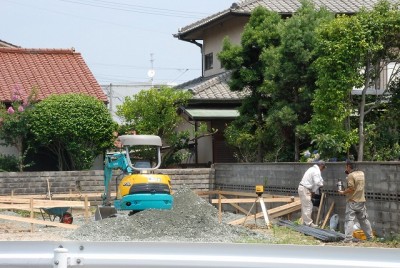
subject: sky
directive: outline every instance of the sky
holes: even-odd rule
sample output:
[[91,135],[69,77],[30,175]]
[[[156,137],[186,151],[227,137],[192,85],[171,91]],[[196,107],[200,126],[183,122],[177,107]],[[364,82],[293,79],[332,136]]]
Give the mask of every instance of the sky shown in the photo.
[[148,74],[150,69],[154,69],[153,84],[179,84],[201,76],[201,55],[199,47],[191,43],[179,40],[173,36],[181,28],[215,13],[229,8],[235,0],[75,0],[0,0],[0,23],[1,27],[0,40],[26,48],[68,49],[74,47],[75,51],[80,53],[100,85],[119,84],[126,85],[152,82]]

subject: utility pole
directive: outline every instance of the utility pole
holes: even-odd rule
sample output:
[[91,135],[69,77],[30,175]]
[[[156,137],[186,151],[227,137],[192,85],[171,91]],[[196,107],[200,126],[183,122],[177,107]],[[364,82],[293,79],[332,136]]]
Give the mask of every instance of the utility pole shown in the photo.
[[154,63],[153,55],[155,54],[151,53],[150,54],[150,58],[151,68],[149,69],[147,74],[150,79],[151,85],[153,88],[153,80],[155,73],[155,71],[153,67],[153,61]]

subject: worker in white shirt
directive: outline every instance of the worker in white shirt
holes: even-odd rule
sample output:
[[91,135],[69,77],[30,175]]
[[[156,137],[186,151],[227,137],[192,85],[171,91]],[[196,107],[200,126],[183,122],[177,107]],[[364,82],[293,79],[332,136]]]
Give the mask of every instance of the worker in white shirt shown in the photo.
[[303,224],[312,227],[318,227],[318,225],[313,223],[313,221],[311,217],[313,205],[311,199],[314,194],[322,187],[324,182],[321,173],[326,167],[326,165],[324,161],[321,160],[317,162],[305,172],[301,181],[299,185],[298,190],[299,195],[301,204],[301,212]]

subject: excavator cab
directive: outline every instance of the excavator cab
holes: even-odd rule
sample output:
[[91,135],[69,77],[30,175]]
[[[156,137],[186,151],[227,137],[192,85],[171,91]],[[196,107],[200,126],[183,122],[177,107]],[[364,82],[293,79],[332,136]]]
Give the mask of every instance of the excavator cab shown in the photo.
[[[102,205],[98,207],[95,213],[95,220],[99,220],[116,216],[118,210],[129,211],[131,214],[140,211],[148,209],[158,209],[167,210],[172,208],[173,204],[173,198],[171,194],[171,181],[168,175],[160,174],[154,174],[154,170],[158,169],[161,164],[161,154],[160,150],[162,145],[161,138],[154,135],[124,135],[119,138],[124,149],[122,152],[118,152],[106,155],[104,171],[104,182],[105,190],[102,196],[103,201]],[[110,194],[110,185],[112,178],[114,169],[120,169],[122,172],[122,178],[118,184],[116,198],[111,205]],[[154,166],[149,160],[137,159],[138,148],[148,148],[144,150],[150,151],[155,149],[156,158]]]

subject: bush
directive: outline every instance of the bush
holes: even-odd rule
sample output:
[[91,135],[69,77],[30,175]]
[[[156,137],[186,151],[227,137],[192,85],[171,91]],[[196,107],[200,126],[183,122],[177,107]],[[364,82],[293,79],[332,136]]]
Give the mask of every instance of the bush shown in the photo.
[[16,156],[10,155],[1,155],[0,153],[0,171],[3,172],[14,172],[19,171],[18,163],[18,159]]

